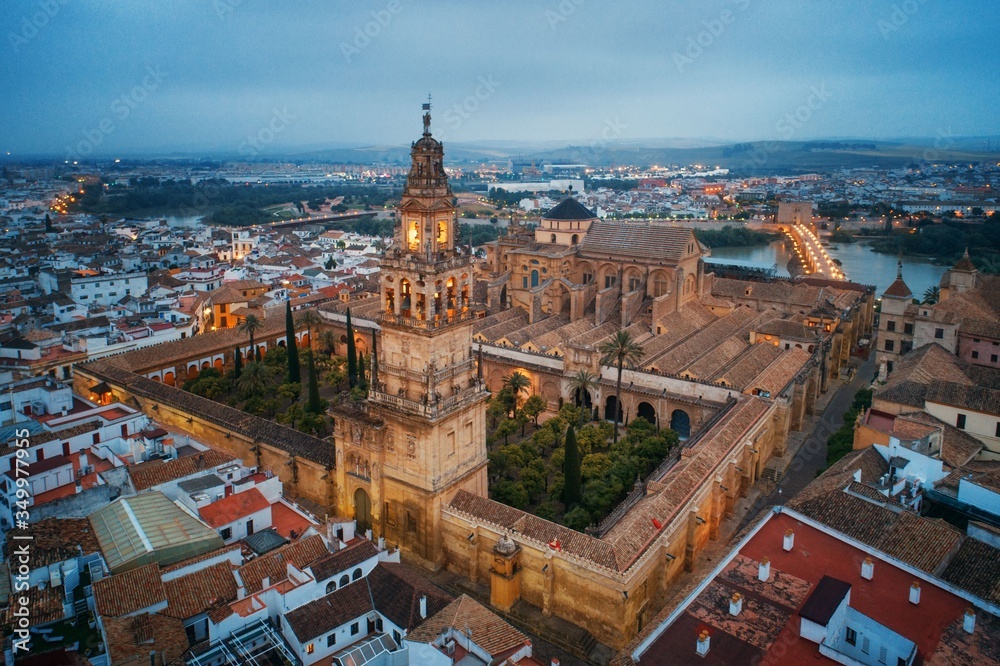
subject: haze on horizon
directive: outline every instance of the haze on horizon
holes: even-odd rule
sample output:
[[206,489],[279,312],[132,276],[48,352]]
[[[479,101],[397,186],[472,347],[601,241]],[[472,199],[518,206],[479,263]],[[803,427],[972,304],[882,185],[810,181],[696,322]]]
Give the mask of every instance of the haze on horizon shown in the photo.
[[435,134],[453,142],[629,140],[662,137],[734,141],[844,137],[873,138],[997,135],[1000,131],[1000,89],[996,85],[1000,54],[993,48],[1000,4],[983,0],[949,3],[926,0],[841,0],[835,3],[790,3],[779,0],[635,1],[555,0],[472,3],[457,0],[281,3],[258,0],[85,1],[33,0],[0,6],[0,81],[2,85],[0,150],[13,156],[62,155],[74,146],[89,145],[92,157],[123,156],[170,151],[239,153],[250,137],[265,138],[259,154],[342,146],[407,144],[420,134],[420,105],[432,91]]

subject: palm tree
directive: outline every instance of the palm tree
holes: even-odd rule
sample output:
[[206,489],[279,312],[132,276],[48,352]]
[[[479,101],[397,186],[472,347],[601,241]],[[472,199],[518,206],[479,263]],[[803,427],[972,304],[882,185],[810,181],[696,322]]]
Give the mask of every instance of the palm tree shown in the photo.
[[585,369],[579,369],[570,379],[570,387],[579,403],[580,411],[580,423],[582,427],[584,420],[584,411],[588,409],[586,405],[586,396],[595,391],[598,385],[598,378],[592,373]]
[[530,379],[525,375],[519,371],[513,371],[511,374],[503,378],[503,385],[511,389],[514,395],[516,400],[520,393],[526,393],[530,390],[531,384]]
[[308,332],[309,346],[312,349],[314,340],[313,327],[317,326],[323,322],[322,317],[313,309],[307,309],[302,312],[297,319],[298,326],[305,326]]
[[237,382],[237,386],[242,395],[247,398],[254,396],[263,394],[267,387],[270,378],[268,370],[264,364],[257,362],[251,362],[244,367]]
[[255,345],[254,340],[255,334],[263,328],[264,324],[263,320],[254,314],[247,314],[243,322],[239,327],[239,331],[248,335],[252,357],[259,361],[260,354]]
[[940,287],[936,286],[931,286],[926,289],[923,295],[922,303],[931,305],[937,303],[940,298]]
[[337,338],[335,332],[332,330],[326,330],[321,333],[321,338],[324,351],[328,354],[335,354],[337,350]]
[[616,397],[614,420],[615,427],[613,442],[616,443],[618,438],[620,416],[622,412],[621,401],[621,392],[622,374],[624,366],[632,367],[642,359],[644,353],[642,346],[636,343],[629,332],[620,328],[616,333],[598,346],[598,350],[601,355],[600,363],[605,366],[617,368]]

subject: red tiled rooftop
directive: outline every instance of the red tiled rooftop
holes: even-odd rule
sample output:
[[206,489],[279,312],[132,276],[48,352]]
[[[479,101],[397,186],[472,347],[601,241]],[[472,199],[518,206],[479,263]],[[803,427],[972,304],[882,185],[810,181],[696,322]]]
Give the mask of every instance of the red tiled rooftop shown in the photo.
[[[641,664],[708,663],[745,663],[756,656],[770,663],[795,664],[829,661],[819,654],[819,646],[799,636],[801,608],[825,575],[850,584],[850,607],[916,643],[920,659],[931,662],[936,652],[951,649],[942,638],[958,624],[970,602],[879,557],[873,551],[855,547],[832,533],[812,526],[787,511],[772,515],[731,561],[641,655]],[[744,609],[738,617],[729,616],[728,607],[711,612],[725,598],[739,591],[745,597]],[[711,649],[705,661],[695,655],[695,647],[699,632],[708,630],[711,637]],[[770,560],[771,576],[765,584],[756,580],[756,564],[766,557]],[[873,580],[861,578],[861,563],[869,556],[875,561]],[[922,592],[918,607],[909,602],[910,585],[919,580]],[[782,544],[786,530],[794,530],[794,548],[784,551]]]
[[291,532],[294,531],[296,538],[301,536],[306,529],[313,523],[300,514],[281,502],[277,502],[271,505],[271,510],[272,526],[279,534],[287,539],[292,539]]
[[268,508],[270,503],[256,487],[246,491],[234,494],[200,508],[199,513],[206,522],[215,529],[232,523],[240,519]]

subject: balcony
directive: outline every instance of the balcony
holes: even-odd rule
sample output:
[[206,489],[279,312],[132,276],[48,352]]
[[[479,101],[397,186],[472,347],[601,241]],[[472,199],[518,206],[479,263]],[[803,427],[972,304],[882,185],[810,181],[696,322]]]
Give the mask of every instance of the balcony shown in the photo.
[[392,312],[383,312],[378,315],[379,324],[408,327],[413,329],[430,331],[442,329],[448,326],[469,321],[478,317],[480,311],[471,307],[460,311],[452,311],[436,315],[430,319],[422,319],[397,315]]
[[482,397],[486,394],[485,386],[477,384],[476,385],[463,389],[455,395],[435,401],[419,402],[399,396],[394,396],[375,389],[370,390],[368,400],[373,403],[392,408],[412,414],[434,419],[441,417],[455,409]]

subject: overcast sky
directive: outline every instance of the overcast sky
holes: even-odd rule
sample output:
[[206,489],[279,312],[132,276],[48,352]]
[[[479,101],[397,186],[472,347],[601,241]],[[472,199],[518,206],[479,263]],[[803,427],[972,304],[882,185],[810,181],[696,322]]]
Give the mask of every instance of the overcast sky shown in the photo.
[[256,143],[264,151],[374,144],[405,144],[420,135],[420,104],[433,93],[435,132],[450,141],[592,141],[596,139],[685,138],[736,140],[963,135],[998,134],[1000,51],[996,48],[1000,6],[996,0],[812,0],[641,0],[546,0],[482,2],[471,0],[316,1],[212,0],[5,0],[0,8],[0,151],[61,154],[75,146],[90,147],[94,156],[168,150],[236,152]]

